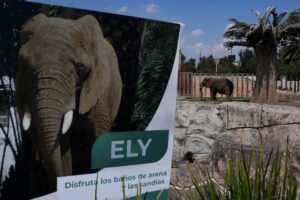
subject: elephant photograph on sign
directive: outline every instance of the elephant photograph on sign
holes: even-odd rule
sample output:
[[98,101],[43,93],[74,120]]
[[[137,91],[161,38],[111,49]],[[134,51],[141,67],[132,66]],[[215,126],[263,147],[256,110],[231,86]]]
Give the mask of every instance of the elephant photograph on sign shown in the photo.
[[[67,134],[74,117],[74,112],[83,115],[88,115],[96,137],[102,133],[110,130],[119,108],[122,90],[122,83],[116,55],[114,49],[104,38],[98,23],[94,17],[87,15],[77,20],[68,20],[60,18],[49,18],[42,14],[38,14],[26,23],[21,33],[22,43],[18,58],[20,67],[17,74],[16,85],[16,103],[23,130],[29,134],[34,146],[32,150],[33,155],[40,157],[44,162],[46,175],[51,192],[56,189],[56,177],[72,175],[72,159],[70,141],[62,142],[63,134]],[[62,152],[61,144],[65,146]]]
[[200,85],[200,97],[202,98],[203,95],[202,90],[203,87],[210,88],[211,99],[213,100],[217,100],[216,97],[216,95],[217,93],[226,95],[227,97],[231,97],[232,94],[234,89],[234,86],[231,80],[224,78],[216,79],[218,78],[204,78]]
[[[8,24],[7,31],[14,27],[12,32],[5,32],[1,29],[0,34],[2,41],[0,52],[4,53],[0,63],[9,61],[10,65],[6,66],[0,65],[0,73],[4,72],[11,78],[14,91],[7,92],[12,100],[9,106],[0,105],[3,109],[8,111],[13,107],[17,112],[15,121],[20,123],[10,132],[6,133],[7,141],[16,141],[18,150],[14,150],[14,145],[7,143],[7,149],[11,148],[14,154],[5,156],[0,165],[7,168],[0,181],[1,194],[4,199],[26,199],[38,197],[55,191],[57,187],[57,178],[63,176],[91,173],[91,149],[95,140],[105,132],[115,132],[145,130],[155,114],[167,87],[176,54],[179,31],[179,25],[175,24],[119,15],[19,1],[21,12],[8,13],[17,5],[8,3],[0,12],[7,13],[4,18],[0,20],[2,24]],[[11,166],[5,163],[11,155],[16,163]],[[15,187],[23,189],[17,193],[13,191]],[[0,78],[5,75],[0,74]]]

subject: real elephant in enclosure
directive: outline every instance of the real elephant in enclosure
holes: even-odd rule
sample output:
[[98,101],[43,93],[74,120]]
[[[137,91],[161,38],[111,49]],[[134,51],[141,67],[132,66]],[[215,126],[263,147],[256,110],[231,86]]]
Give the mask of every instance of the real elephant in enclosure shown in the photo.
[[223,78],[218,79],[216,78],[204,78],[200,85],[200,87],[201,99],[203,95],[202,90],[203,86],[204,87],[210,88],[210,92],[212,100],[217,100],[216,97],[216,95],[217,93],[224,94],[228,97],[229,97],[232,95],[234,87],[233,83],[229,79]]
[[[70,138],[73,133],[69,129],[76,117],[86,116],[93,130],[94,137],[98,137],[102,133],[110,130],[119,108],[121,96],[122,84],[117,58],[114,49],[104,38],[97,20],[92,15],[87,15],[76,20],[57,18],[49,18],[42,14],[38,14],[29,20],[24,26],[21,34],[22,42],[18,57],[19,69],[16,82],[16,99],[17,107],[24,133],[30,135],[32,160],[37,159],[42,161],[50,191],[56,190],[56,177],[72,174],[72,160],[74,155]],[[80,137],[84,138],[86,133],[80,133]],[[81,143],[80,139],[76,143]],[[85,164],[90,166],[90,162]],[[78,155],[83,157],[87,155]]]

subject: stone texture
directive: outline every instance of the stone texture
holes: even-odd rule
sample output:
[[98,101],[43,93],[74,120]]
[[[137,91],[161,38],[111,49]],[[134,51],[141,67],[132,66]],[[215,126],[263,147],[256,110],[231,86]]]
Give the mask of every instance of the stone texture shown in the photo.
[[278,145],[283,151],[286,147],[288,138],[289,146],[291,145],[300,144],[300,124],[290,124],[288,125],[278,125],[267,127],[261,128],[260,131],[262,141],[266,148],[270,149],[273,148],[277,148]]
[[242,128],[250,127],[253,128],[260,127],[261,121],[261,114],[262,106],[259,104],[240,102],[231,102],[227,103],[222,103],[219,108],[223,110],[223,119],[226,125],[227,129]]
[[184,152],[186,136],[187,129],[185,128],[177,128],[175,127],[174,141],[173,148],[172,160],[176,162],[178,162],[184,159]]
[[173,157],[173,161],[177,162],[184,161],[185,153],[189,151],[193,153],[198,154],[196,158],[206,158],[210,150],[212,144],[217,135],[225,129],[225,123],[222,121],[220,112],[217,108],[217,105],[214,105],[200,102],[196,102],[178,101],[177,106],[176,118],[175,129]]
[[196,135],[196,134],[192,136],[188,136],[186,140],[185,147],[185,153],[191,151],[189,152],[195,153],[206,154],[210,153],[211,146],[213,142],[213,140],[202,136],[200,135]]
[[[174,187],[171,188],[171,199],[185,199],[185,191],[192,185],[186,169],[187,163],[184,159],[186,152],[191,151],[195,160],[192,166],[199,165],[209,166],[213,169],[218,169],[213,171],[215,176],[222,182],[222,174],[225,170],[226,164],[226,159],[230,158],[232,159],[241,158],[242,150],[247,158],[255,149],[259,150],[262,143],[265,149],[265,159],[272,148],[276,149],[279,145],[281,153],[285,150],[288,137],[288,144],[290,155],[290,167],[294,170],[297,180],[300,181],[300,109],[295,107],[236,102],[228,102],[220,104],[211,104],[199,102],[185,102],[179,101],[177,107],[176,126],[175,130],[173,159],[176,163],[172,176],[177,178],[170,180]],[[178,181],[185,183],[179,187]],[[179,196],[178,191],[183,194],[183,196]],[[173,191],[178,195],[172,196]],[[174,188],[177,183],[177,189]]]
[[262,125],[265,126],[279,125],[290,124],[300,123],[300,112],[298,108],[287,106],[267,105],[266,105],[262,107]]
[[226,160],[229,159],[234,159],[241,155],[242,151],[241,147],[243,147],[243,152],[249,155],[252,150],[260,148],[260,135],[258,129],[248,128],[240,129],[229,130],[222,133],[217,137],[212,146],[212,149],[210,155],[210,159],[214,167],[220,171],[225,172]]
[[192,103],[185,101],[178,101],[176,110],[175,123],[175,127],[179,127],[180,128],[185,127],[185,128],[189,126],[190,120],[190,116],[191,118],[192,114],[195,110],[197,104],[196,103]]
[[205,137],[212,138],[210,139],[215,139],[219,133],[223,131],[225,125],[221,118],[219,116],[219,111],[215,108],[213,108],[210,110],[197,109],[191,118],[190,124],[188,128],[188,132],[187,133],[188,135],[199,134]]

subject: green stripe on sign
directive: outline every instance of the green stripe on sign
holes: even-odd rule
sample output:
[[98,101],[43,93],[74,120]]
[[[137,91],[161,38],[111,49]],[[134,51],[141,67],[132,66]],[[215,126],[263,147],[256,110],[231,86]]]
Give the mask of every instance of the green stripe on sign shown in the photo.
[[113,132],[105,133],[98,138],[95,142],[92,149],[92,169],[100,169],[108,167],[124,166],[131,165],[150,163],[156,162],[162,158],[166,152],[168,145],[169,130],[159,130],[157,131],[148,131],[126,132]]
[[[168,200],[169,198],[169,189],[165,189],[167,190],[158,191],[148,192],[144,194],[142,194],[142,198],[140,199],[147,200],[157,200],[155,199],[162,200]],[[136,196],[134,197],[128,198],[125,200],[134,200],[139,199]]]

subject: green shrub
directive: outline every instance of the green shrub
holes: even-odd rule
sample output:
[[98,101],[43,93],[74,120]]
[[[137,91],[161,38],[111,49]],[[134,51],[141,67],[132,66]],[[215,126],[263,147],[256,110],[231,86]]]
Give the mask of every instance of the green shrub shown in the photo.
[[297,198],[296,194],[297,192],[298,184],[292,171],[288,168],[289,158],[289,152],[287,147],[284,154],[280,153],[278,147],[274,155],[272,150],[266,160],[264,157],[264,151],[263,147],[259,152],[255,151],[250,155],[250,159],[246,162],[244,153],[242,153],[242,160],[237,159],[235,160],[227,160],[227,168],[225,174],[223,186],[219,185],[207,170],[201,169],[198,176],[190,167],[189,170],[193,184],[196,190],[197,191],[193,193],[191,189],[187,194],[188,198],[192,200],[196,199],[205,200],[209,199],[212,200],[285,200],[293,200]]

